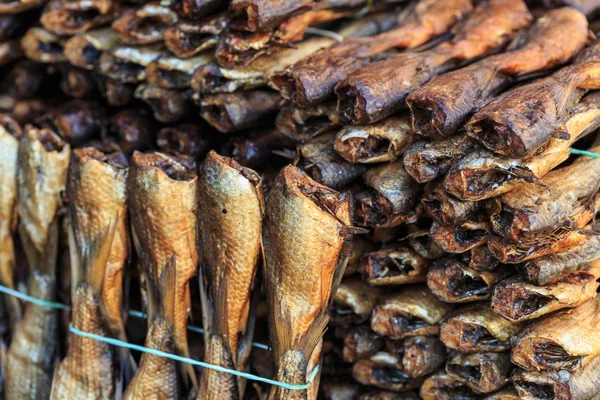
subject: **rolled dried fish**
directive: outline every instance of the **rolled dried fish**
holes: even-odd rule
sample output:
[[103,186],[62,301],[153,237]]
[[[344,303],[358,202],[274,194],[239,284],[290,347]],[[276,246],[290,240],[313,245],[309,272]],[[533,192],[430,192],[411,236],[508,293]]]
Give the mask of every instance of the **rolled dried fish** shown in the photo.
[[595,297],[599,284],[596,280],[600,278],[600,263],[595,262],[591,265],[587,265],[575,273],[566,277],[559,282],[544,286],[538,286],[528,283],[521,278],[513,278],[501,281],[496,285],[491,302],[491,307],[495,312],[512,321],[521,321],[534,319],[559,309],[577,307]]
[[223,144],[224,151],[238,162],[243,165],[250,168],[258,168],[265,165],[270,159],[275,151],[294,147],[293,143],[276,129],[268,129],[264,130],[260,129],[250,134],[232,138]]
[[100,81],[100,88],[108,104],[112,106],[126,106],[132,103],[134,100],[135,85],[129,84],[108,78]]
[[272,115],[273,117],[279,108],[280,96],[275,92],[256,90],[255,91],[226,94],[220,94],[203,96],[197,100],[201,110],[200,114],[208,123],[223,133],[228,133],[261,125],[267,122]]
[[42,127],[50,128],[60,135],[64,140],[75,146],[80,145],[86,141],[99,136],[105,125],[105,110],[94,101],[88,101],[74,100],[59,105],[37,120],[36,124]]
[[185,116],[189,114],[193,105],[186,96],[177,90],[173,90],[165,89],[153,84],[141,84],[136,89],[134,93],[135,97],[143,101],[151,107],[153,111],[154,118],[159,121],[165,123],[172,123],[180,121]]
[[[70,146],[49,130],[39,130],[28,126],[19,144],[17,181],[20,221],[19,232],[30,270],[28,295],[47,301],[55,301],[57,288],[56,274],[59,234],[59,212],[62,206],[61,192],[65,189],[70,152]],[[55,359],[59,344],[58,331],[58,310],[42,306],[29,302],[25,308],[24,317],[13,336],[7,355],[4,383],[5,393],[9,399],[48,399],[50,395]]]
[[440,248],[430,236],[428,229],[423,229],[419,227],[409,226],[408,244],[415,252],[425,259],[434,260],[438,259],[446,254],[446,252]]
[[178,21],[178,16],[171,8],[158,2],[149,2],[139,8],[128,10],[121,14],[112,24],[112,29],[118,33],[122,41],[129,44],[140,45],[144,45],[162,42],[166,29]]
[[[137,254],[141,255],[141,270],[143,279],[147,281],[150,295],[166,284],[165,290],[175,292],[168,296],[160,291],[161,297],[156,300],[149,299],[150,304],[154,303],[162,311],[149,309],[149,327],[156,325],[156,337],[147,336],[147,341],[156,341],[155,346],[167,346],[171,341],[163,336],[172,331],[176,353],[189,358],[189,351],[186,334],[188,314],[191,303],[189,281],[197,272],[198,258],[196,245],[197,177],[193,172],[196,166],[184,159],[157,153],[142,154],[136,151],[132,157],[127,184],[134,242]],[[185,364],[187,375],[187,382],[191,382],[196,387],[196,376],[190,364]],[[159,381],[167,378],[155,375],[161,370],[137,373],[139,381],[143,381],[141,377],[147,374]],[[170,274],[175,275],[167,282],[160,282]],[[142,371],[144,360],[139,369]],[[161,362],[170,365],[166,360]],[[178,201],[172,202],[175,197]]]
[[112,140],[116,142],[123,153],[129,156],[136,150],[143,151],[149,148],[152,144],[156,130],[155,122],[148,113],[137,109],[126,109],[115,114],[110,117],[107,129],[103,133],[103,140],[108,141]]
[[186,123],[176,125],[162,128],[157,135],[157,145],[161,151],[167,154],[183,155],[198,159],[203,157],[208,151],[210,145],[209,140],[202,126],[196,124]]
[[590,361],[597,357],[600,352],[600,342],[597,335],[590,333],[596,331],[600,323],[600,296],[577,307],[559,311],[551,315],[533,322],[511,340],[512,351],[511,358],[513,362],[527,370],[565,370],[572,371],[586,365]]
[[500,96],[476,113],[466,125],[467,134],[494,152],[510,157],[523,157],[531,155],[553,137],[568,139],[569,135],[557,129],[572,113],[576,105],[588,90],[597,88],[599,84],[595,78],[597,70],[600,66],[598,59],[600,51],[600,42],[596,42],[578,56],[573,64],[561,69],[550,76],[511,90]]
[[502,352],[510,349],[510,342],[511,337],[519,333],[525,324],[521,323],[508,321],[498,314],[494,313],[488,305],[480,303],[462,308],[450,315],[442,322],[440,330],[440,338],[448,348],[463,352],[471,353],[480,352]]
[[393,48],[413,48],[449,31],[455,23],[472,10],[472,4],[469,0],[447,1],[441,2],[429,0],[422,0],[406,14],[400,16],[401,23],[399,27],[371,38],[363,39],[354,39],[332,46],[304,59],[283,71],[271,77],[271,84],[280,92],[284,98],[302,106],[315,105],[333,95],[336,84],[345,79],[349,74],[373,61],[378,54]]
[[446,348],[439,338],[430,336],[415,336],[406,338],[402,341],[388,341],[386,346],[387,350],[401,359],[403,371],[411,377],[414,378],[425,376],[433,372],[443,365],[446,359]]
[[498,260],[494,258],[487,246],[480,246],[470,250],[470,251],[462,254],[463,262],[467,265],[472,269],[476,271],[492,271],[496,269],[500,264]]
[[21,46],[26,56],[31,60],[42,63],[58,63],[67,61],[64,52],[65,39],[58,36],[42,28],[36,27],[31,27],[25,34],[21,40]]
[[276,118],[275,125],[277,129],[291,139],[301,142],[306,142],[319,135],[331,131],[340,125],[337,116],[336,107],[334,102],[321,103],[311,107],[303,108],[291,104],[283,105]]
[[102,13],[93,1],[81,0],[51,0],[45,8],[40,18],[41,23],[45,29],[58,35],[72,35],[100,27],[109,23],[116,17],[118,11],[116,8],[107,13]]
[[429,142],[423,141],[419,141],[415,143],[406,150],[403,156],[403,161],[406,171],[417,181],[421,183],[429,182],[445,174],[455,162],[459,161],[468,154],[479,148],[478,143],[466,135],[462,134],[454,137],[436,140]]
[[205,50],[212,48],[217,44],[219,35],[225,30],[228,20],[224,14],[198,21],[181,20],[176,24],[168,28],[164,34],[165,46],[178,57],[185,58],[191,57]]
[[431,260],[425,258],[409,247],[404,244],[393,244],[393,245],[367,253],[363,256],[360,262],[359,270],[366,282],[371,285],[382,286],[425,282],[428,268],[431,264]]
[[538,399],[542,396],[548,398],[578,400],[592,399],[597,395],[600,390],[599,380],[600,374],[600,357],[597,357],[578,370],[571,372],[562,370],[560,371],[525,371],[521,370],[512,377],[513,383],[520,398],[525,399]]
[[214,58],[209,54],[204,54],[194,57],[186,59],[182,59],[168,54],[164,54],[146,67],[146,74],[148,82],[157,85],[162,88],[167,89],[185,89],[190,87],[194,71],[211,62]]
[[464,68],[434,78],[408,96],[407,103],[411,111],[412,127],[417,134],[432,138],[439,138],[453,135],[466,121],[473,111],[484,106],[497,94],[521,76],[551,69],[568,61],[585,46],[588,36],[588,24],[585,15],[572,8],[566,7],[550,11],[537,20],[529,29],[521,34],[507,52],[487,58]]
[[432,293],[441,300],[451,303],[462,303],[489,299],[496,283],[510,275],[512,271],[508,268],[498,268],[492,271],[478,271],[470,268],[456,259],[449,258],[433,265],[427,274],[427,284]]
[[338,132],[334,145],[335,151],[348,161],[354,163],[367,163],[390,162],[395,161],[414,142],[415,138],[412,132],[407,114],[399,116],[393,116],[374,124],[362,126],[347,126],[343,128]]
[[363,180],[370,189],[366,194],[357,197],[357,207],[356,211],[357,223],[364,226],[377,227],[392,227],[400,224],[411,218],[423,187],[413,180],[404,169],[401,159],[396,161],[372,168],[363,174]]
[[145,68],[152,62],[159,58],[162,53],[163,49],[162,45],[158,44],[141,46],[138,47],[121,45],[104,51],[100,57],[98,69],[101,73],[109,78],[117,80],[124,83],[138,83],[146,79],[146,73]]
[[329,133],[317,137],[304,144],[298,145],[299,164],[313,179],[325,185],[335,189],[339,189],[345,186],[359,177],[368,169],[364,166],[350,163],[341,158],[333,149],[334,133]]
[[335,91],[338,98],[338,113],[343,120],[356,125],[374,123],[406,107],[405,100],[409,94],[435,76],[502,49],[515,35],[520,30],[526,27],[533,18],[522,0],[491,0],[479,4],[475,9],[461,24],[456,30],[453,38],[428,51],[420,53],[406,53],[373,63],[354,72],[336,86]]
[[470,387],[475,393],[489,393],[499,389],[508,383],[513,367],[511,363],[509,353],[486,353],[464,354],[458,353],[449,359],[445,368],[447,374]]
[[285,2],[279,2],[273,3],[266,0],[233,0],[230,5],[230,11],[235,15],[238,20],[236,24],[241,29],[245,29],[252,32],[259,31],[267,31],[272,29],[291,16],[309,10],[313,5],[313,0],[296,0]]
[[386,294],[381,290],[370,287],[369,284],[358,278],[349,278],[343,280],[340,284],[333,298],[330,310],[330,324],[346,326],[361,324],[369,319],[374,308]]
[[[292,384],[304,384],[319,360],[322,335],[329,318],[326,311],[336,290],[345,268],[350,250],[352,232],[350,207],[351,201],[347,194],[341,194],[315,182],[295,167],[289,165],[281,171],[269,196],[263,234],[266,292],[269,308],[269,328],[276,370],[275,379]],[[316,398],[317,378],[307,390],[294,391],[273,386],[270,393],[273,399],[297,399]]]
[[474,400],[479,398],[482,396],[474,392],[464,383],[442,371],[440,371],[427,378],[423,383],[420,389],[420,397],[425,400],[453,400],[457,399],[466,400]]
[[[247,368],[255,316],[251,309],[252,291],[261,251],[261,228],[265,204],[262,181],[257,173],[240,165],[233,160],[210,152],[200,168],[198,186],[198,226],[201,260],[201,291],[205,349],[204,361],[242,371]],[[199,399],[209,399],[217,392],[221,398],[237,399],[242,397],[245,384],[232,375],[204,369],[200,384]]]
[[110,28],[101,28],[79,34],[67,40],[64,46],[64,53],[66,58],[72,65],[91,70],[97,66],[102,52],[109,50],[122,43],[117,33]]
[[60,69],[61,79],[59,85],[61,90],[65,96],[81,99],[88,99],[93,98],[98,95],[98,89],[96,81],[89,71],[74,67],[70,65],[66,65]]
[[[21,126],[7,114],[0,114],[0,186],[2,195],[0,197],[0,284],[16,290],[17,259],[16,258],[14,238],[17,228],[18,215],[17,210],[18,201],[17,192],[17,176],[19,141],[23,134]],[[9,329],[14,332],[15,324],[22,319],[22,305],[16,297],[3,296],[3,300],[9,316]]]
[[179,15],[183,17],[194,18],[202,17],[228,4],[227,0],[174,0],[172,3],[172,7],[176,10]]
[[451,167],[444,181],[444,185],[447,191],[457,197],[464,200],[479,200],[497,196],[507,192],[524,182],[535,182],[568,158],[571,145],[578,139],[596,130],[600,125],[600,95],[595,92],[583,98],[580,103],[576,105],[570,117],[560,129],[568,134],[569,138],[565,140],[557,138],[552,138],[534,155],[524,158],[511,158],[497,155],[485,149],[475,150]]
[[353,363],[357,361],[371,356],[378,352],[384,345],[384,339],[370,329],[369,325],[361,325],[344,331],[340,338],[343,342],[339,354],[343,361]]
[[425,186],[425,193],[420,200],[428,214],[440,224],[447,225],[460,225],[465,222],[480,210],[482,204],[478,202],[460,200],[446,192],[441,181],[437,181]]
[[555,283],[567,276],[576,272],[585,266],[585,264],[594,260],[600,258],[600,235],[596,234],[591,234],[585,236],[581,242],[561,253],[553,254],[542,257],[526,262],[522,267],[523,276],[531,283],[539,285],[546,285]]
[[355,363],[352,370],[352,375],[355,380],[364,385],[368,385],[383,389],[395,391],[403,391],[418,388],[423,381],[423,378],[412,378],[404,372],[400,361],[395,355],[384,352],[380,352],[366,359],[360,360]]
[[439,301],[424,285],[403,287],[398,293],[384,299],[373,311],[371,322],[371,328],[379,334],[394,339],[400,339],[409,336],[437,335],[439,331],[439,323],[454,307],[450,304]]
[[488,239],[491,228],[489,221],[485,219],[482,215],[476,215],[460,225],[451,225],[441,224],[436,221],[433,222],[430,229],[430,234],[433,240],[444,250],[451,253],[462,253],[485,244]]

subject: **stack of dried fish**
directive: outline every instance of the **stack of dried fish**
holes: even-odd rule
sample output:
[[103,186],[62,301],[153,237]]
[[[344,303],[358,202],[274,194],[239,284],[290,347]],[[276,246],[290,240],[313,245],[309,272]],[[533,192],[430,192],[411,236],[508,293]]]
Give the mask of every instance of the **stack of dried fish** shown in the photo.
[[[6,399],[118,398],[277,399],[591,399],[600,393],[600,320],[600,228],[595,221],[600,204],[600,91],[600,43],[590,32],[591,17],[600,9],[600,0],[526,2],[522,0],[381,0],[175,0],[164,2],[134,0],[17,0],[0,4],[0,69],[5,73],[0,90],[0,285],[40,299],[32,304],[4,294],[0,300],[0,334],[7,347],[0,382]],[[150,348],[141,354],[88,337],[81,331]],[[226,372],[223,368],[256,374],[282,383],[268,386]],[[180,358],[200,359],[222,369],[198,368]],[[177,360],[160,356],[161,351],[179,356]]]

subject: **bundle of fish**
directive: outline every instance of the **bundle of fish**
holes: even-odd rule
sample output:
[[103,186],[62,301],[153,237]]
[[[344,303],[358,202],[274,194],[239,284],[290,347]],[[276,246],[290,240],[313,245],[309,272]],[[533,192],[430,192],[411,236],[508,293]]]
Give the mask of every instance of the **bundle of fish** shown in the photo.
[[[136,0],[10,0],[0,4],[0,232],[0,285],[38,300],[24,301],[11,294],[0,294],[0,394],[6,399],[359,399],[592,399],[600,397],[600,226],[594,221],[600,209],[600,44],[595,37],[600,0],[277,0],[175,0],[156,2]],[[247,372],[279,382],[271,385],[225,371]],[[199,368],[181,359],[200,360],[219,368]],[[127,343],[145,347],[147,351],[128,350]]]

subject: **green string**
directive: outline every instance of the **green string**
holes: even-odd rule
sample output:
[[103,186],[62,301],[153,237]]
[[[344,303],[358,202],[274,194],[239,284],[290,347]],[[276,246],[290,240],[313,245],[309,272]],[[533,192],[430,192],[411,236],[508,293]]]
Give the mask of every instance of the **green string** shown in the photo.
[[573,154],[586,156],[594,158],[600,158],[600,154],[587,151],[584,150],[572,149],[569,151]]
[[[39,299],[13,289],[0,285],[0,293],[4,293],[34,304],[44,307],[65,310],[71,310],[70,306],[61,303]],[[148,315],[140,311],[133,310],[129,310],[127,314],[135,318],[146,319]],[[261,343],[253,342],[250,344],[256,348],[270,351],[271,350],[269,346]],[[203,328],[188,325],[187,330],[198,333],[203,334],[204,332]]]
[[318,372],[318,365],[312,372],[306,384],[298,384],[296,385],[265,378],[256,375],[235,370],[203,362],[154,349],[141,346],[129,343],[116,339],[106,337],[83,331],[73,327],[72,324],[69,324],[69,331],[80,336],[107,343],[116,346],[123,347],[142,352],[171,359],[176,361],[198,366],[220,372],[227,373],[247,379],[281,387],[292,390],[307,390]]
[[369,12],[373,5],[373,0],[367,0],[366,3],[365,7],[362,8],[358,13],[354,15],[354,18],[357,19],[361,18],[367,14]]

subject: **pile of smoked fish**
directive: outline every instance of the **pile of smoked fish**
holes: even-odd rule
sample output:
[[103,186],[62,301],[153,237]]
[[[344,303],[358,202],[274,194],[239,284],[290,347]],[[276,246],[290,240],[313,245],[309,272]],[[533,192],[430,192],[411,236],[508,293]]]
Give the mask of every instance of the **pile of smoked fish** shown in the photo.
[[[161,400],[165,399],[342,400],[600,399],[600,221],[600,61],[600,0],[0,0],[0,399]],[[240,377],[226,369],[275,380],[278,384]],[[185,358],[222,368],[202,368]]]

